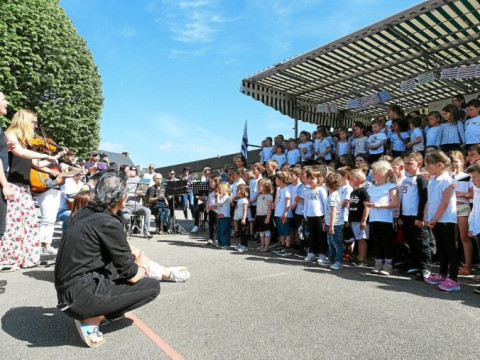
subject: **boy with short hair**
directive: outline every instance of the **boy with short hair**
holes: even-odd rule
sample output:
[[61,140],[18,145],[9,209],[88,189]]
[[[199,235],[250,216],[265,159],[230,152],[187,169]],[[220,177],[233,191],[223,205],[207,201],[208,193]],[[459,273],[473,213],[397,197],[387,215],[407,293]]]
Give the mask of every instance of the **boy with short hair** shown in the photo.
[[470,165],[474,164],[476,161],[480,159],[480,144],[473,144],[475,145],[471,145],[468,150],[467,160]]
[[367,140],[367,145],[366,145],[370,155],[369,158],[369,162],[372,163],[376,161],[383,155],[385,151],[384,146],[387,141],[387,137],[385,133],[381,131],[382,129],[382,124],[383,124],[381,120],[377,119],[371,122],[372,128],[372,133]]
[[423,132],[421,128],[421,121],[422,121],[420,117],[415,117],[410,120],[411,135],[410,136],[410,142],[406,144],[406,147],[414,151],[418,151],[422,153],[423,153],[425,149]]
[[343,210],[339,192],[338,191],[342,184],[342,179],[340,174],[335,172],[327,174],[325,184],[329,191],[323,227],[323,230],[327,232],[328,252],[328,262],[325,262],[324,265],[331,264],[330,269],[333,270],[338,270],[342,268],[343,249],[342,232],[344,225]]
[[297,147],[297,142],[295,139],[291,138],[288,141],[289,146],[289,150],[287,153],[287,163],[292,166],[293,166],[300,162],[301,160],[301,156],[300,152]]
[[465,143],[467,149],[474,144],[480,143],[480,100],[476,99],[472,99],[466,104],[467,108],[467,114],[468,118],[465,122]]
[[348,174],[349,182],[353,189],[350,195],[349,204],[348,219],[347,226],[351,227],[355,239],[358,243],[358,256],[353,263],[356,266],[368,266],[367,255],[367,241],[369,237],[369,226],[367,221],[369,213],[369,209],[364,203],[369,200],[369,196],[366,187],[364,186],[366,179],[365,173],[359,169],[355,169]]
[[401,210],[401,214],[403,222],[403,233],[410,250],[406,272],[409,274],[418,274],[417,279],[422,280],[431,274],[431,249],[429,243],[429,231],[424,222],[424,214],[428,197],[428,183],[424,176],[420,173],[420,169],[423,163],[423,158],[420,152],[411,151],[404,154],[405,171],[407,176],[403,181],[400,187],[400,194],[402,205]]

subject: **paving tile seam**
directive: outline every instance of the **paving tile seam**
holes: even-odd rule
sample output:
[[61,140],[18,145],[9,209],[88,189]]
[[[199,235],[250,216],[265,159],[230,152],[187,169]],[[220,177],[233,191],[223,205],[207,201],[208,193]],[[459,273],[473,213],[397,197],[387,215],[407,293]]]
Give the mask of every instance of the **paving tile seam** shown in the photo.
[[138,317],[131,312],[124,315],[133,321],[134,325],[152,341],[156,345],[172,360],[185,360],[185,358],[172,346],[166,341],[157,333]]

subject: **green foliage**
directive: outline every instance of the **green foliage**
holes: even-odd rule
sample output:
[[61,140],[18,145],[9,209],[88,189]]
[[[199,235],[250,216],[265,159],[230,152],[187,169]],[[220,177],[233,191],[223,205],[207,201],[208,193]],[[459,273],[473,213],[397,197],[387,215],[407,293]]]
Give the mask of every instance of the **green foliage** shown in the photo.
[[58,0],[0,0],[0,89],[5,95],[10,104],[7,117],[11,118],[16,110],[26,107],[37,112],[40,124],[44,126],[47,133],[59,144],[76,150],[83,156],[90,150],[98,148],[100,126],[99,121],[103,103],[100,75],[83,38],[79,36],[73,24],[59,4]]

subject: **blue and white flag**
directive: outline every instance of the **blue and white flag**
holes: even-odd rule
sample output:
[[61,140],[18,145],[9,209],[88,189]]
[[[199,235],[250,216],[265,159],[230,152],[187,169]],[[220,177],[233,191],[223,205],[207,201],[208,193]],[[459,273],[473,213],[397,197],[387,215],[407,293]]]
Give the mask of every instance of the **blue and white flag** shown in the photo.
[[416,88],[417,84],[417,80],[414,78],[412,78],[401,82],[400,87],[401,91],[403,92],[407,92]]
[[435,79],[434,72],[432,71],[430,71],[419,75],[417,78],[418,84],[421,85],[431,82],[433,82]]
[[470,65],[472,66],[461,67],[459,68],[458,77],[459,78],[475,77],[476,75],[476,65]]
[[355,99],[351,99],[347,100],[346,104],[346,108],[347,110],[351,109],[355,109],[360,108],[361,104],[360,98],[353,98]]
[[441,71],[441,75],[440,79],[454,79],[458,78],[459,69],[457,68],[446,68],[448,69],[444,69]]
[[247,125],[247,120],[245,121],[243,137],[242,138],[241,153],[245,159],[247,159],[248,151],[248,144]]

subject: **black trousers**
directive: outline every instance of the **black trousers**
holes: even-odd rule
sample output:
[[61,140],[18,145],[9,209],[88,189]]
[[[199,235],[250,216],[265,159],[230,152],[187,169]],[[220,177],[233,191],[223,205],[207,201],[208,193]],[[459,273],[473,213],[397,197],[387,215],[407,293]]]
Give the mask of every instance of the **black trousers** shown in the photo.
[[[7,207],[7,203],[2,194],[1,192],[0,195],[0,239],[2,238],[6,230],[6,221]],[[0,189],[1,191],[1,186]]]
[[218,216],[217,212],[211,210],[208,212],[208,216],[209,234],[209,239],[212,240],[214,239],[214,234],[216,233],[216,229],[217,217]]
[[452,223],[438,223],[433,227],[432,231],[435,237],[436,245],[440,263],[440,268],[439,273],[443,276],[449,275],[452,280],[457,281],[459,261],[459,257],[456,245],[456,224]]
[[403,224],[403,231],[404,237],[409,247],[409,261],[411,266],[417,268],[424,270],[431,270],[431,253],[432,253],[429,242],[429,231],[427,227],[419,227],[415,225],[416,216],[402,216]]
[[380,222],[376,221],[374,222],[370,222],[370,237],[374,243],[374,254],[377,259],[393,259],[393,237],[394,233],[393,228],[393,224],[389,222]]
[[59,303],[58,308],[63,309],[69,306],[63,313],[77,320],[82,320],[103,315],[110,319],[114,319],[119,317],[126,312],[142,306],[154,300],[160,294],[160,286],[158,280],[146,277],[133,284],[121,279],[112,280],[102,274],[96,273],[89,273],[57,288],[57,295]]
[[316,217],[307,217],[307,220],[309,232],[309,237],[308,235],[309,242],[308,251],[314,254],[322,254],[326,255],[328,252],[328,248],[326,232],[323,231],[323,217],[318,216]]

